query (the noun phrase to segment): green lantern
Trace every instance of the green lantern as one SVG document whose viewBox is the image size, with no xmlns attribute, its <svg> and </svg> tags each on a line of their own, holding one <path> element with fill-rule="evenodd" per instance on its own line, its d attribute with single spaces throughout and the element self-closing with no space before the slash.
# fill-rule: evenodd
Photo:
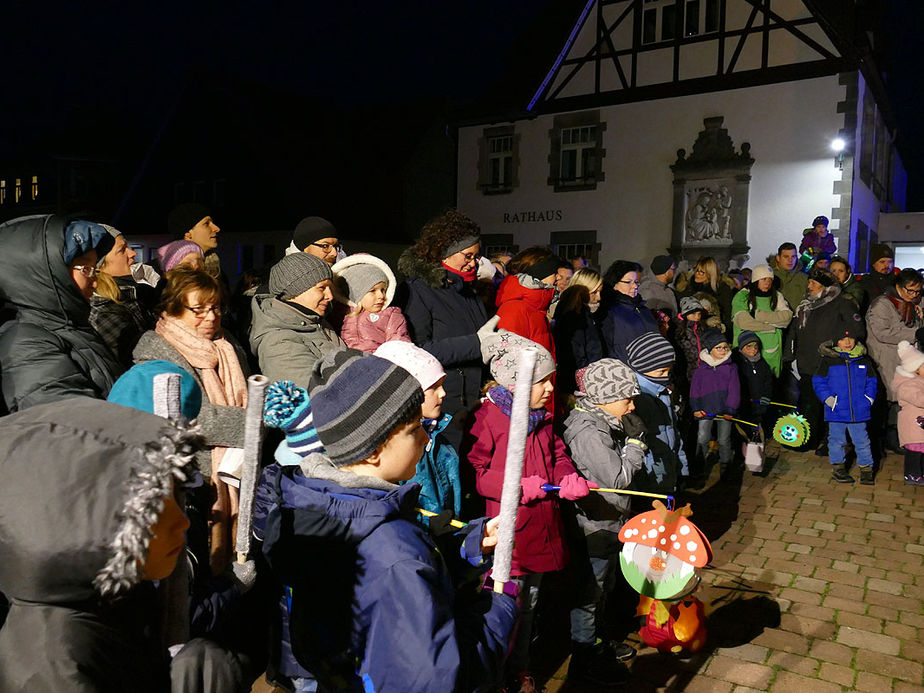
<svg viewBox="0 0 924 693">
<path fill-rule="evenodd" d="M 773 430 L 773 438 L 778 442 L 783 445 L 791 447 L 800 447 L 807 441 L 810 435 L 810 427 L 808 422 L 802 414 L 790 413 L 779 418 L 776 423 Z"/>
</svg>

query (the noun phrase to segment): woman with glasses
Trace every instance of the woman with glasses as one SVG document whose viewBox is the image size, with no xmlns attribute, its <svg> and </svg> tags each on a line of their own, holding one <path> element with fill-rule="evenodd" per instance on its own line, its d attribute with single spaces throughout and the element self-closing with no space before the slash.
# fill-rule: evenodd
<svg viewBox="0 0 924 693">
<path fill-rule="evenodd" d="M 206 447 L 196 455 L 199 470 L 210 483 L 200 491 L 194 503 L 195 510 L 211 519 L 210 565 L 213 575 L 220 575 L 230 563 L 232 543 L 231 528 L 237 497 L 233 480 L 243 445 L 244 413 L 248 370 L 246 357 L 240 346 L 222 331 L 220 319 L 222 311 L 222 286 L 216 278 L 204 271 L 181 266 L 169 271 L 161 302 L 161 312 L 154 329 L 143 334 L 134 350 L 134 363 L 165 361 L 180 367 L 192 375 L 204 395 L 198 418 Z M 224 479 L 231 481 L 231 489 Z"/>
<path fill-rule="evenodd" d="M 0 338 L 0 363 L 3 397 L 8 411 L 15 411 L 39 404 L 80 395 L 103 399 L 122 371 L 113 354 L 90 324 L 90 299 L 96 286 L 97 260 L 113 248 L 113 238 L 101 225 L 86 221 L 71 221 L 59 215 L 23 217 L 0 225 L 0 298 L 17 311 L 16 319 L 5 325 Z"/>
<path fill-rule="evenodd" d="M 648 332 L 660 334 L 658 323 L 639 292 L 639 278 L 642 267 L 637 263 L 624 260 L 616 260 L 607 270 L 603 277 L 603 293 L 604 315 L 601 328 L 607 355 L 625 362 L 628 360 L 627 347 L 634 339 Z"/>
<path fill-rule="evenodd" d="M 679 296 L 693 296 L 708 309 L 709 315 L 705 318 L 708 326 L 719 329 L 730 336 L 733 297 L 736 289 L 734 280 L 720 272 L 718 265 L 712 257 L 704 256 L 699 258 L 691 271 L 678 275 L 674 285 Z"/>
<path fill-rule="evenodd" d="M 903 269 L 896 277 L 895 285 L 873 299 L 866 314 L 866 321 L 868 334 L 867 343 L 870 355 L 877 366 L 886 397 L 882 400 L 888 402 L 888 411 L 886 415 L 885 446 L 894 451 L 899 451 L 897 427 L 898 406 L 896 393 L 892 386 L 895 368 L 900 365 L 897 348 L 898 342 L 905 340 L 912 344 L 924 337 L 917 332 L 924 324 L 924 313 L 921 300 L 924 277 L 914 269 Z M 869 430 L 878 430 L 877 426 L 871 426 Z"/>
</svg>

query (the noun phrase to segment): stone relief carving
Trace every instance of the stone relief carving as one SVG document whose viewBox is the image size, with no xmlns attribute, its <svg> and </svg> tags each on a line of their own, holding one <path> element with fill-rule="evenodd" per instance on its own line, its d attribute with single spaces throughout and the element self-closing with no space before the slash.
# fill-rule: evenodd
<svg viewBox="0 0 924 693">
<path fill-rule="evenodd" d="M 728 187 L 735 184 L 729 181 L 713 182 L 697 181 L 687 183 L 685 193 L 686 208 L 684 214 L 684 242 L 690 244 L 707 242 L 712 243 L 732 243 L 731 222 L 733 199 Z"/>
</svg>

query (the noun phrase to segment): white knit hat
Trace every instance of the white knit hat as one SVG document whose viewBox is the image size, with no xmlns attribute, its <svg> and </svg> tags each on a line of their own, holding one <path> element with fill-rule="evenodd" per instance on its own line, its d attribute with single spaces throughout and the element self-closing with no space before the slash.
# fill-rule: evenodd
<svg viewBox="0 0 924 693">
<path fill-rule="evenodd" d="M 421 389 L 425 390 L 432 386 L 445 376 L 445 372 L 439 361 L 430 353 L 412 343 L 398 340 L 391 340 L 385 342 L 375 350 L 374 355 L 386 359 L 408 371 L 420 384 Z"/>
<path fill-rule="evenodd" d="M 901 367 L 906 371 L 913 374 L 924 364 L 924 353 L 916 349 L 907 340 L 901 340 L 897 347 L 898 355 L 901 362 Z"/>
<path fill-rule="evenodd" d="M 768 265 L 764 264 L 756 266 L 752 269 L 751 282 L 755 283 L 761 279 L 774 277 L 774 272 Z"/>
</svg>

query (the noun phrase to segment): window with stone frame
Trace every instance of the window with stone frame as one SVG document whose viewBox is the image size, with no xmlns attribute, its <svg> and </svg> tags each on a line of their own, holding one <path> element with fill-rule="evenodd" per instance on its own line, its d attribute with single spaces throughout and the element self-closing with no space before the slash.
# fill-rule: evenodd
<svg viewBox="0 0 924 693">
<path fill-rule="evenodd" d="M 499 194 L 511 192 L 518 184 L 517 172 L 519 161 L 518 151 L 519 135 L 514 132 L 514 125 L 485 128 L 479 142 L 478 187 L 485 194 Z"/>
<path fill-rule="evenodd" d="M 519 250 L 519 246 L 515 244 L 513 234 L 481 234 L 481 247 L 480 252 L 482 256 L 490 257 L 497 254 L 504 253 L 516 254 Z"/>
<path fill-rule="evenodd" d="M 562 115 L 554 117 L 553 127 L 549 132 L 551 144 L 549 160 L 550 168 L 549 185 L 553 186 L 556 192 L 595 189 L 598 183 L 605 179 L 602 165 L 605 154 L 603 146 L 603 134 L 607 124 L 600 122 L 599 110 L 585 112 Z"/>
<path fill-rule="evenodd" d="M 564 260 L 570 261 L 579 256 L 587 260 L 589 265 L 593 267 L 599 266 L 599 251 L 601 246 L 597 241 L 597 230 L 579 230 L 577 231 L 562 231 L 550 233 L 550 245 L 554 253 Z"/>
</svg>

